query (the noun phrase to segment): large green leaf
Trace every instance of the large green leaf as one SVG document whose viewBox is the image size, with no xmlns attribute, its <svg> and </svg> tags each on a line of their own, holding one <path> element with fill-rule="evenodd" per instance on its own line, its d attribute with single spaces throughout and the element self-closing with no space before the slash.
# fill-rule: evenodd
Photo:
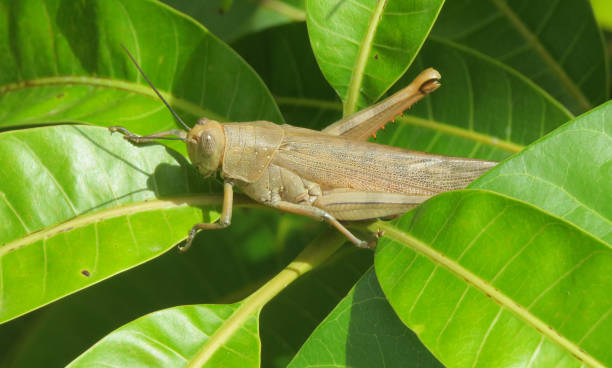
<svg viewBox="0 0 612 368">
<path fill-rule="evenodd" d="M 395 225 L 381 224 L 392 241 L 383 241 L 375 259 L 377 273 L 383 289 L 395 310 L 406 324 L 416 330 L 422 340 L 443 362 L 461 365 L 507 365 L 522 356 L 525 363 L 570 366 L 579 365 L 574 356 L 590 365 L 609 364 L 612 358 L 607 348 L 610 342 L 605 333 L 610 328 L 609 311 L 612 306 L 612 299 L 606 294 L 612 285 L 612 252 L 609 246 L 596 238 L 608 239 L 612 210 L 609 185 L 609 167 L 612 160 L 610 137 L 606 122 L 610 107 L 609 103 L 558 129 L 492 170 L 472 186 L 495 190 L 522 199 L 550 211 L 551 215 L 524 203 L 490 193 L 474 192 L 447 193 L 428 201 L 411 216 L 406 216 Z"/>
<path fill-rule="evenodd" d="M 380 288 L 373 269 L 369 270 L 359 281 L 346 297 L 317 328 L 302 347 L 289 366 L 294 367 L 334 366 L 365 367 L 405 367 L 410 362 L 409 366 L 422 367 L 440 367 L 441 365 L 420 342 L 414 333 L 401 323 L 389 304 Z"/>
<path fill-rule="evenodd" d="M 192 195 L 211 191 L 182 156 L 159 145 L 140 147 L 134 146 L 117 135 L 112 136 L 105 128 L 70 126 L 57 126 L 4 132 L 0 134 L 0 161 L 10 164 L 0 166 L 0 177 L 8 179 L 0 181 L 0 212 L 3 219 L 0 234 L 0 272 L 3 279 L 0 308 L 0 321 L 5 321 L 159 255 L 183 239 L 192 224 L 203 219 L 210 220 L 209 213 L 193 206 L 220 204 L 218 195 Z"/>
<path fill-rule="evenodd" d="M 407 69 L 425 40 L 443 4 L 443 0 L 428 0 L 412 2 L 397 0 L 369 0 L 347 1 L 343 0 L 327 1 L 307 0 L 307 22 L 312 48 L 323 73 L 344 103 L 344 115 L 350 114 L 376 101 Z"/>
<path fill-rule="evenodd" d="M 385 223 L 375 225 L 384 231 L 386 236 L 379 246 L 375 258 L 376 272 L 385 295 L 402 321 L 415 331 L 428 348 L 444 363 L 456 366 L 491 366 L 526 365 L 563 367 L 580 365 L 603 366 L 612 364 L 610 341 L 612 299 L 609 295 L 612 285 L 612 248 L 577 228 L 530 205 L 490 192 L 469 190 L 441 194 L 421 205 L 411 219 L 409 215 L 393 225 Z"/>
<path fill-rule="evenodd" d="M 0 367 L 12 367 L 64 366 L 110 332 L 139 317 L 155 311 L 180 305 L 203 303 L 234 303 L 246 297 L 293 259 L 319 229 L 320 224 L 298 215 L 278 216 L 275 212 L 264 209 L 235 208 L 232 226 L 226 230 L 209 232 L 196 238 L 193 247 L 185 254 L 173 250 L 149 262 L 0 326 Z M 276 350 L 279 340 L 289 340 L 296 337 L 294 330 L 287 331 L 269 323 L 264 309 L 261 322 L 263 361 L 274 360 L 281 353 Z M 343 257 L 336 262 L 340 267 L 333 266 L 341 275 L 330 274 L 325 282 L 334 285 L 342 296 L 351 286 L 350 280 L 344 280 L 341 276 L 356 278 L 360 275 L 346 262 L 355 263 L 355 257 Z M 288 302 L 275 310 L 276 316 L 291 316 L 292 310 Z M 326 300 L 330 293 L 309 299 L 310 304 L 334 303 L 334 299 Z M 311 293 L 317 292 L 308 282 L 299 289 Z M 277 338 L 267 347 L 266 337 L 271 334 Z M 319 272 L 305 276 L 306 281 Z M 303 340 L 310 332 L 305 330 Z M 307 326 L 316 323 L 309 320 Z"/>
<path fill-rule="evenodd" d="M 68 367 L 88 367 L 106 365 L 125 367 L 180 367 L 187 366 L 203 345 L 218 339 L 217 333 L 241 310 L 242 302 L 230 305 L 201 305 L 177 307 L 153 313 L 128 324 L 113 332 L 91 348 L 84 354 L 72 362 Z M 251 314 L 241 324 L 239 330 L 224 341 L 210 356 L 206 366 L 213 367 L 225 366 L 230 367 L 259 367 L 260 355 L 259 330 L 257 314 Z"/>
<path fill-rule="evenodd" d="M 612 245 L 612 100 L 589 112 L 553 132 L 493 170 L 472 185 L 473 188 L 489 189 L 512 196 L 533 204 L 576 225 L 591 234 L 607 242 Z"/>
<path fill-rule="evenodd" d="M 155 1 L 132 1 L 128 2 L 92 0 L 81 2 L 46 0 L 15 1 L 3 0 L 0 6 L 0 50 L 4 56 L 0 62 L 0 126 L 8 126 L 70 121 L 106 125 L 126 125 L 139 133 L 148 133 L 177 127 L 172 118 L 126 56 L 121 43 L 130 50 L 153 82 L 190 124 L 202 116 L 228 121 L 239 121 L 263 119 L 280 122 L 282 118 L 268 91 L 256 74 L 239 56 L 200 25 L 189 18 Z"/>
<path fill-rule="evenodd" d="M 581 0 L 547 1 L 512 0 L 457 0 L 448 2 L 433 30 L 433 34 L 462 44 L 496 58 L 523 73 L 545 89 L 576 113 L 585 111 L 605 101 L 609 93 L 607 63 L 601 35 L 592 13 L 589 2 Z"/>
</svg>

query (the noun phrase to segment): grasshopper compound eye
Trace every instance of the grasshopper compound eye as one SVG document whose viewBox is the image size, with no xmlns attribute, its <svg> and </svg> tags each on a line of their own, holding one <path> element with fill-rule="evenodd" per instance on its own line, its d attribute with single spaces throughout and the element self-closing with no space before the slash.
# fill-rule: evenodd
<svg viewBox="0 0 612 368">
<path fill-rule="evenodd" d="M 214 140 L 211 135 L 207 134 L 205 134 L 202 143 L 204 152 L 210 154 L 214 153 L 215 148 L 215 144 Z"/>
<path fill-rule="evenodd" d="M 200 119 L 196 125 L 191 129 L 187 136 L 187 151 L 192 162 L 204 176 L 208 176 L 212 172 L 216 171 L 220 167 L 225 145 L 225 134 L 222 125 L 216 121 L 205 119 Z"/>
</svg>

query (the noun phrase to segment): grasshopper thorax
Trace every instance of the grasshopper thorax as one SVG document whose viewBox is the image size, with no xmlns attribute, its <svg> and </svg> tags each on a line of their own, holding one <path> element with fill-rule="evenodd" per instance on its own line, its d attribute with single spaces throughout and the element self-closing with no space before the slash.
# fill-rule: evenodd
<svg viewBox="0 0 612 368">
<path fill-rule="evenodd" d="M 188 133 L 186 141 L 188 154 L 193 165 L 197 167 L 201 174 L 206 177 L 217 171 L 222 162 L 225 145 L 225 134 L 222 125 L 217 121 L 201 118 L 195 126 Z"/>
</svg>

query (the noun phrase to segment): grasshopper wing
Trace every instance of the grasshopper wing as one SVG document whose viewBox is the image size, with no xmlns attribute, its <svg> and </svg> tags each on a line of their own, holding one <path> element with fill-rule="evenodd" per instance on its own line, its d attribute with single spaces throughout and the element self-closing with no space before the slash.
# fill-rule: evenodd
<svg viewBox="0 0 612 368">
<path fill-rule="evenodd" d="M 361 142 L 328 135 L 320 132 L 285 126 L 286 134 L 273 160 L 274 164 L 287 169 L 310 181 L 320 184 L 322 189 L 342 188 L 366 192 L 382 192 L 429 196 L 445 191 L 463 188 L 494 165 L 495 162 L 435 155 L 366 142 Z"/>
</svg>

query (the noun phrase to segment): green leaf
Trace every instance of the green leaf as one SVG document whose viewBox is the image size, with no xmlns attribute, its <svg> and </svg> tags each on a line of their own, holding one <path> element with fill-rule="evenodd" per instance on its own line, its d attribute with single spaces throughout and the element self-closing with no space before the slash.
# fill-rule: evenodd
<svg viewBox="0 0 612 368">
<path fill-rule="evenodd" d="M 343 235 L 328 230 L 316 239 L 299 254 L 294 261 L 265 284 L 243 301 L 232 305 L 211 305 L 178 307 L 146 316 L 113 332 L 91 348 L 74 361 L 75 366 L 88 366 L 118 359 L 120 366 L 129 365 L 148 366 L 157 361 L 162 366 L 184 364 L 194 367 L 227 365 L 232 366 L 259 366 L 260 354 L 259 327 L 259 315 L 263 306 L 300 276 L 319 266 L 339 249 L 344 241 Z M 193 308 L 197 309 L 195 315 L 191 313 Z"/>
<path fill-rule="evenodd" d="M 130 50 L 154 84 L 191 126 L 197 118 L 204 116 L 225 121 L 239 121 L 263 119 L 280 122 L 282 118 L 269 92 L 256 74 L 235 52 L 194 21 L 158 2 L 149 0 L 122 2 L 115 0 L 109 1 L 65 2 L 30 0 L 17 2 L 5 0 L 0 5 L 5 16 L 0 18 L 0 50 L 4 56 L 0 62 L 0 127 L 72 121 L 108 126 L 121 124 L 139 133 L 150 133 L 177 127 L 176 123 L 130 61 L 121 47 L 122 43 Z"/>
<path fill-rule="evenodd" d="M 441 365 L 419 341 L 415 334 L 402 324 L 386 300 L 377 280 L 373 269 L 370 269 L 326 319 L 320 324 L 302 347 L 289 366 L 296 367 L 329 366 L 372 367 L 405 367 L 408 361 L 411 366 L 426 367 L 440 367 Z"/>
<path fill-rule="evenodd" d="M 234 303 L 248 296 L 291 261 L 315 234 L 320 232 L 320 224 L 302 216 L 292 215 L 280 216 L 269 209 L 234 208 L 234 219 L 231 227 L 225 230 L 206 232 L 197 238 L 187 254 L 172 250 L 153 260 L 0 326 L 0 367 L 64 366 L 110 332 L 139 317 L 155 311 L 180 305 L 203 303 Z M 360 274 L 354 274 L 359 261 L 354 256 L 337 259 L 337 266 L 324 267 L 326 276 L 324 282 L 337 289 L 341 297 L 352 285 L 347 277 L 358 278 Z M 274 340 L 267 346 L 267 338 L 271 333 L 277 339 L 289 341 L 297 337 L 294 330 L 286 331 L 280 326 L 269 323 L 264 308 L 260 325 L 262 336 L 263 361 L 274 359 L 283 352 L 275 350 L 280 340 Z M 302 292 L 312 297 L 302 304 L 305 308 L 309 305 L 321 306 L 330 294 L 321 295 L 309 282 L 301 283 L 300 288 L 291 294 Z M 275 316 L 292 316 L 292 309 L 283 302 L 282 307 L 274 310 Z M 322 320 L 327 312 L 316 307 L 315 311 L 322 314 L 318 320 Z M 319 273 L 317 269 L 303 279 L 308 280 Z M 343 274 L 338 275 L 330 271 L 332 267 Z M 314 326 L 304 333 L 303 342 Z M 317 323 L 307 320 L 306 327 Z M 353 265 L 340 263 L 352 261 Z M 298 320 L 292 326 L 298 328 Z M 333 299 L 326 302 L 334 305 Z"/>
<path fill-rule="evenodd" d="M 67 367 L 90 367 L 110 364 L 114 366 L 178 367 L 187 365 L 199 351 L 202 345 L 215 342 L 216 334 L 240 309 L 241 303 L 227 305 L 200 305 L 176 307 L 150 314 L 120 328 L 103 339 L 71 363 Z M 222 366 L 259 367 L 259 350 L 260 350 L 257 312 L 247 318 L 241 325 L 239 330 L 233 334 L 217 348 L 207 362 L 209 367 Z"/>
<path fill-rule="evenodd" d="M 402 321 L 417 333 L 426 346 L 445 364 L 460 366 L 507 366 L 513 364 L 543 366 L 603 366 L 612 364 L 612 354 L 609 348 L 612 319 L 608 318 L 612 305 L 609 291 L 612 287 L 612 248 L 560 219 L 547 214 L 528 204 L 490 192 L 467 190 L 441 194 L 427 201 L 416 210 L 413 218 L 406 216 L 394 224 L 380 223 L 373 225 L 386 233 L 375 256 L 376 272 L 385 295 Z"/>
<path fill-rule="evenodd" d="M 428 34 L 443 4 L 443 0 L 434 0 L 411 2 L 393 0 L 387 1 L 362 0 L 349 2 L 344 0 L 328 1 L 307 0 L 307 23 L 312 47 L 318 63 L 325 77 L 336 91 L 344 103 L 344 115 L 348 115 L 376 101 L 406 70 L 413 60 Z"/>
<path fill-rule="evenodd" d="M 218 195 L 192 195 L 211 191 L 182 156 L 159 145 L 135 146 L 102 128 L 70 126 L 50 127 L 11 131 L 0 134 L 0 161 L 13 163 L 0 167 L 0 177 L 11 179 L 0 182 L 0 210 L 2 221 L 0 254 L 2 282 L 0 321 L 5 321 L 162 254 L 185 237 L 192 224 L 200 221 L 214 219 L 215 214 L 192 206 L 209 206 L 221 203 Z"/>
<path fill-rule="evenodd" d="M 191 16 L 205 26 L 218 37 L 227 42 L 232 42 L 246 35 L 252 34 L 270 27 L 295 22 L 305 21 L 306 14 L 304 10 L 306 0 L 261 0 L 257 1 L 247 0 L 213 0 L 203 1 L 181 0 L 162 0 L 167 4 L 182 12 Z"/>
<path fill-rule="evenodd" d="M 594 18 L 589 2 L 580 0 L 555 1 L 551 0 L 534 2 L 526 1 L 486 0 L 475 1 L 467 0 L 448 1 L 432 34 L 464 45 L 484 53 L 514 68 L 528 77 L 566 105 L 571 110 L 576 113 L 583 112 L 607 100 L 609 90 L 607 64 L 601 35 Z"/>
<path fill-rule="evenodd" d="M 588 112 L 556 130 L 489 172 L 470 187 L 491 190 L 511 196 L 533 204 L 581 228 L 592 235 L 612 244 L 612 124 L 612 100 Z"/>
</svg>

